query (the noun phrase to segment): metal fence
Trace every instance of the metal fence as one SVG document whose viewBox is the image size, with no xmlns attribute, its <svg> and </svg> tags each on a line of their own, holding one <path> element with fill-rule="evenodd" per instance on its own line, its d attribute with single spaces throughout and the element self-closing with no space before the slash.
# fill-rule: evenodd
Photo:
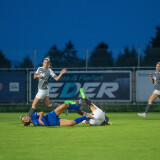
<svg viewBox="0 0 160 160">
<path fill-rule="evenodd" d="M 81 98 L 79 90 L 82 86 L 87 96 L 93 101 L 97 103 L 102 103 L 105 105 L 117 105 L 122 104 L 129 105 L 138 104 L 142 104 L 146 103 L 149 97 L 153 91 L 154 85 L 150 83 L 148 75 L 150 72 L 154 73 L 155 68 L 151 67 L 109 67 L 93 68 L 68 68 L 67 74 L 64 74 L 60 81 L 56 82 L 52 77 L 49 81 L 50 95 L 50 100 L 56 102 L 62 102 L 67 99 L 72 100 L 77 100 Z M 30 68 L 25 69 L 0 69 L 0 104 L 7 105 L 14 105 L 21 104 L 26 105 L 31 104 L 38 90 L 37 86 L 38 80 L 33 80 L 33 75 L 36 69 Z M 55 73 L 59 74 L 62 68 L 52 68 Z"/>
</svg>

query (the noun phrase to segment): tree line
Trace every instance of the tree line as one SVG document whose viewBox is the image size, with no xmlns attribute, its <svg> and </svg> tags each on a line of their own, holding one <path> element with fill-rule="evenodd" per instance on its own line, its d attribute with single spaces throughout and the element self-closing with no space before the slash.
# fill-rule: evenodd
<svg viewBox="0 0 160 160">
<path fill-rule="evenodd" d="M 112 51 L 109 50 L 109 45 L 104 42 L 100 42 L 91 53 L 91 55 L 89 59 L 88 60 L 88 67 L 135 67 L 139 65 L 140 66 L 155 66 L 158 61 L 160 61 L 160 26 L 156 26 L 156 36 L 153 38 L 152 36 L 149 43 L 145 49 L 144 52 L 144 57 L 140 56 L 134 46 L 133 46 L 131 50 L 128 46 L 124 47 L 123 53 L 119 53 L 119 54 L 116 60 L 114 60 Z M 73 67 L 85 67 L 86 63 L 86 60 L 78 57 L 78 52 L 71 41 L 69 41 L 69 42 L 65 44 L 65 48 L 62 50 L 58 49 L 56 45 L 53 45 L 45 55 L 44 57 L 49 56 L 51 60 L 52 66 L 53 67 L 60 68 L 64 67 L 68 68 Z M 15 66 L 17 68 L 33 68 L 33 63 L 31 59 L 27 55 L 21 63 Z M 1 50 L 0 51 L 0 68 L 11 68 L 11 61 L 8 60 L 5 56 Z M 138 58 L 140 58 L 140 64 L 138 64 Z"/>
</svg>

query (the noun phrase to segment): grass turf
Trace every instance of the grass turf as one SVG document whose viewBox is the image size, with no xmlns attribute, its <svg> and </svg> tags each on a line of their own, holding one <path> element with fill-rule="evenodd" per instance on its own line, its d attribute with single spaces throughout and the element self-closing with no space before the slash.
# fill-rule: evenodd
<svg viewBox="0 0 160 160">
<path fill-rule="evenodd" d="M 143 159 L 148 160 L 154 159 L 155 160 L 160 160 L 160 113 L 149 113 L 147 118 L 144 119 L 138 116 L 137 113 L 110 113 L 106 114 L 110 117 L 110 120 L 113 124 L 110 126 L 100 126 L 96 127 L 83 124 L 78 124 L 77 126 L 65 127 L 35 127 L 33 126 L 23 127 L 18 117 L 25 114 L 17 113 L 0 113 L 0 160 L 45 160 L 43 159 L 49 160 L 53 159 L 60 160 L 100 160 L 104 159 L 115 160 L 139 160 Z M 70 113 L 67 117 L 62 113 L 61 118 L 74 119 L 80 116 L 74 113 Z"/>
</svg>

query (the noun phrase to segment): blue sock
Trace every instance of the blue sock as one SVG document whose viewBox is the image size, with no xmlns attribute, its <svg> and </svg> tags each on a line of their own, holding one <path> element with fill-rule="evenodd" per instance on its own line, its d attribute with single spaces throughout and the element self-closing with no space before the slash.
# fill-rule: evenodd
<svg viewBox="0 0 160 160">
<path fill-rule="evenodd" d="M 78 118 L 74 120 L 77 124 L 83 121 L 84 120 L 86 120 L 88 118 L 85 116 Z"/>
<path fill-rule="evenodd" d="M 70 104 L 69 105 L 68 109 L 71 110 L 76 110 L 80 109 L 80 105 Z"/>
</svg>

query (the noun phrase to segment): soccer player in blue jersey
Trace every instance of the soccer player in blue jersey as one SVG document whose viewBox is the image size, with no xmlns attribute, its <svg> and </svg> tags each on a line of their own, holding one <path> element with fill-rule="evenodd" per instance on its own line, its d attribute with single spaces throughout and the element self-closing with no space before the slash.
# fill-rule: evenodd
<svg viewBox="0 0 160 160">
<path fill-rule="evenodd" d="M 23 122 L 24 126 L 28 126 L 31 123 L 35 124 L 33 125 L 36 126 L 71 126 L 76 125 L 84 120 L 92 118 L 92 115 L 88 114 L 85 114 L 87 115 L 81 117 L 74 120 L 72 120 L 60 119 L 59 116 L 64 110 L 64 109 L 73 110 L 80 110 L 80 104 L 76 105 L 74 104 L 70 104 L 64 103 L 56 108 L 56 109 L 51 112 L 49 112 L 45 117 L 43 112 L 37 112 L 33 114 L 32 113 L 31 119 L 29 116 L 25 116 L 21 117 L 21 121 Z"/>
</svg>

